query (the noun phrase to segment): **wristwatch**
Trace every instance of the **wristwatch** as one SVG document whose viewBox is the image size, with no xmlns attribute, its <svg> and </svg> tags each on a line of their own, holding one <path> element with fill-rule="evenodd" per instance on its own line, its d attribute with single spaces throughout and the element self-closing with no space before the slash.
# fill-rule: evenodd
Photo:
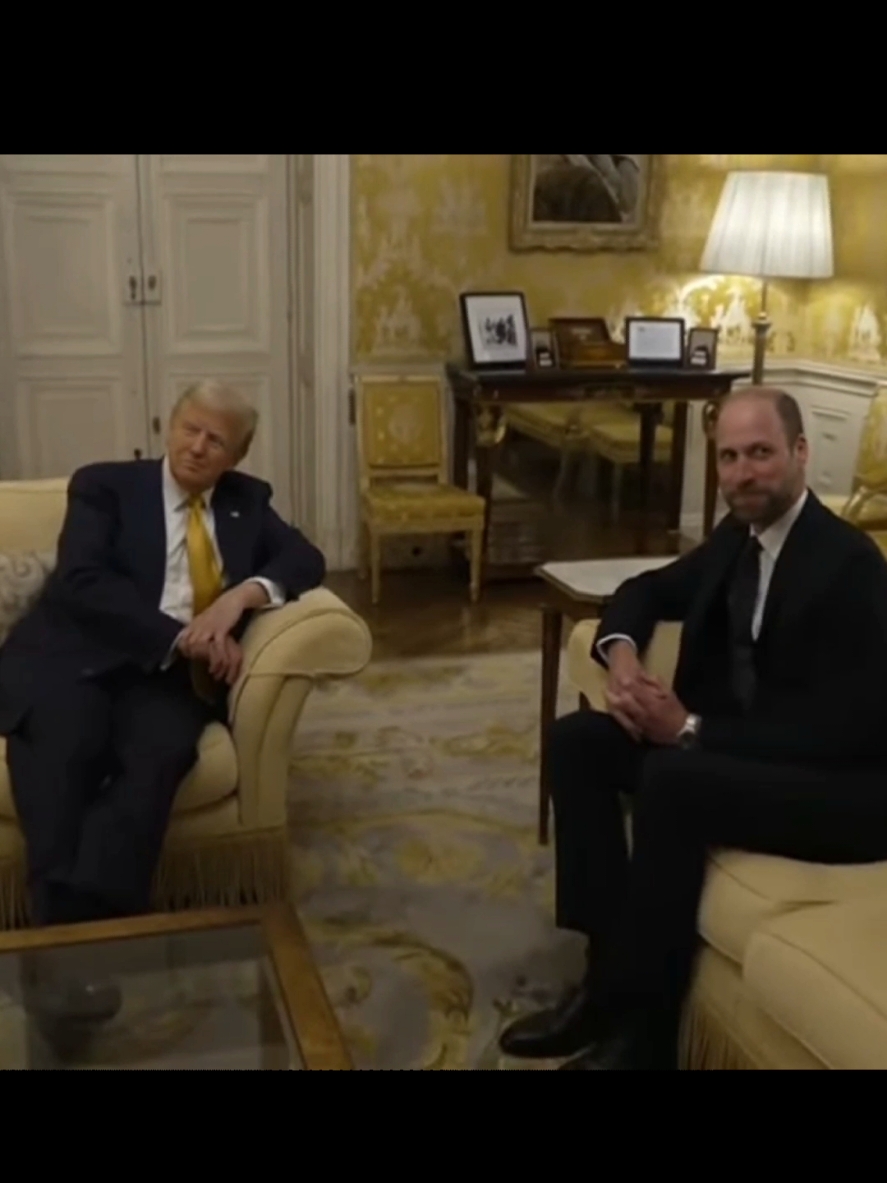
<svg viewBox="0 0 887 1183">
<path fill-rule="evenodd" d="M 677 739 L 678 746 L 684 749 L 690 749 L 696 745 L 698 738 L 698 734 L 701 722 L 700 716 L 695 714 L 688 714 L 686 721 L 678 734 Z"/>
</svg>

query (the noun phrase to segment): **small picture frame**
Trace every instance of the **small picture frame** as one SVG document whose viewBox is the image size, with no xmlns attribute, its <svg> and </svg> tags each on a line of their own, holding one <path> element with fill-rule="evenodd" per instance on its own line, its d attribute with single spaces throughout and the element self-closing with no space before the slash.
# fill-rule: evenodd
<svg viewBox="0 0 887 1183">
<path fill-rule="evenodd" d="M 639 367 L 683 367 L 685 356 L 685 333 L 686 323 L 683 318 L 659 317 L 627 317 L 625 321 L 625 341 L 629 366 Z"/>
<path fill-rule="evenodd" d="M 686 366 L 696 369 L 714 370 L 717 364 L 717 348 L 720 329 L 714 328 L 696 327 L 689 330 L 686 349 Z"/>
<path fill-rule="evenodd" d="M 465 292 L 460 294 L 460 304 L 467 359 L 471 368 L 493 370 L 526 370 L 531 354 L 531 338 L 524 294 L 520 292 Z"/>
<path fill-rule="evenodd" d="M 536 369 L 547 369 L 554 368 L 556 364 L 555 354 L 551 331 L 546 328 L 531 328 L 531 334 L 533 361 Z"/>
<path fill-rule="evenodd" d="M 558 366 L 565 369 L 582 367 L 593 364 L 600 364 L 601 348 L 611 345 L 611 337 L 608 324 L 605 318 L 599 317 L 550 318 L 549 323 Z"/>
</svg>

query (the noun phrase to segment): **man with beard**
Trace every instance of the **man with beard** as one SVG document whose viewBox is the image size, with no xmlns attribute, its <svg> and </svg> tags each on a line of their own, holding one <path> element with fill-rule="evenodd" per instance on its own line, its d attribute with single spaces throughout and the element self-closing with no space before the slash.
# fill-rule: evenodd
<svg viewBox="0 0 887 1183">
<path fill-rule="evenodd" d="M 609 671 L 606 712 L 580 711 L 555 721 L 546 767 L 555 809 L 557 860 L 557 924 L 589 937 L 587 976 L 557 1007 L 516 1021 L 501 1037 L 506 1054 L 529 1057 L 577 1056 L 562 1067 L 603 1070 L 674 1069 L 681 1006 L 690 984 L 697 945 L 696 922 L 709 848 L 730 848 L 818 863 L 851 864 L 887 859 L 887 564 L 871 538 L 827 510 L 806 486 L 808 451 L 798 404 L 782 390 L 760 387 L 734 393 L 723 403 L 715 437 L 719 482 L 730 512 L 703 544 L 668 566 L 625 582 L 603 614 L 592 656 Z M 645 674 L 640 660 L 659 620 L 684 623 L 673 689 Z M 632 797 L 632 848 L 629 860 L 620 798 L 623 793 Z"/>
</svg>

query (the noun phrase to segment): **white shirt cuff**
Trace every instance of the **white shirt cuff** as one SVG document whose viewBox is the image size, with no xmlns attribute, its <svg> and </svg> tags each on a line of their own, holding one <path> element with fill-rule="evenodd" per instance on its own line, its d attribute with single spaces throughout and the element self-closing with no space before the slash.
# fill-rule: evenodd
<svg viewBox="0 0 887 1183">
<path fill-rule="evenodd" d="M 606 652 L 605 651 L 609 644 L 617 640 L 621 640 L 629 643 L 637 652 L 637 646 L 632 638 L 623 634 L 610 634 L 596 642 L 595 646 L 598 654 L 603 662 L 607 664 Z"/>
<path fill-rule="evenodd" d="M 183 628 L 176 638 L 168 652 L 166 657 L 159 667 L 161 672 L 168 670 L 175 660 L 178 655 L 177 644 L 180 637 L 185 630 Z"/>
<path fill-rule="evenodd" d="M 283 606 L 286 601 L 283 589 L 276 583 L 270 580 L 260 577 L 253 577 L 245 582 L 255 582 L 261 585 L 265 589 L 270 601 L 258 610 L 262 611 Z"/>
</svg>

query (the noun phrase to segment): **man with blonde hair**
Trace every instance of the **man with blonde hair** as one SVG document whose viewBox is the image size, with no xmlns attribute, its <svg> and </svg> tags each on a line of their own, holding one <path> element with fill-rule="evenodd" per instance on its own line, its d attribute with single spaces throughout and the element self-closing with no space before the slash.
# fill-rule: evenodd
<svg viewBox="0 0 887 1183">
<path fill-rule="evenodd" d="M 218 382 L 202 382 L 185 389 L 171 415 L 163 459 L 90 464 L 72 475 L 55 568 L 37 604 L 14 628 L 0 652 L 0 733 L 6 736 L 13 795 L 26 842 L 32 919 L 38 924 L 67 923 L 142 912 L 150 907 L 149 893 L 177 787 L 195 762 L 197 740 L 210 719 L 225 720 L 226 691 L 238 676 L 241 660 L 240 638 L 252 613 L 296 598 L 320 584 L 326 571 L 323 556 L 297 529 L 285 523 L 271 507 L 272 489 L 266 482 L 234 470 L 246 454 L 256 428 L 257 412 L 235 391 Z"/>
</svg>

